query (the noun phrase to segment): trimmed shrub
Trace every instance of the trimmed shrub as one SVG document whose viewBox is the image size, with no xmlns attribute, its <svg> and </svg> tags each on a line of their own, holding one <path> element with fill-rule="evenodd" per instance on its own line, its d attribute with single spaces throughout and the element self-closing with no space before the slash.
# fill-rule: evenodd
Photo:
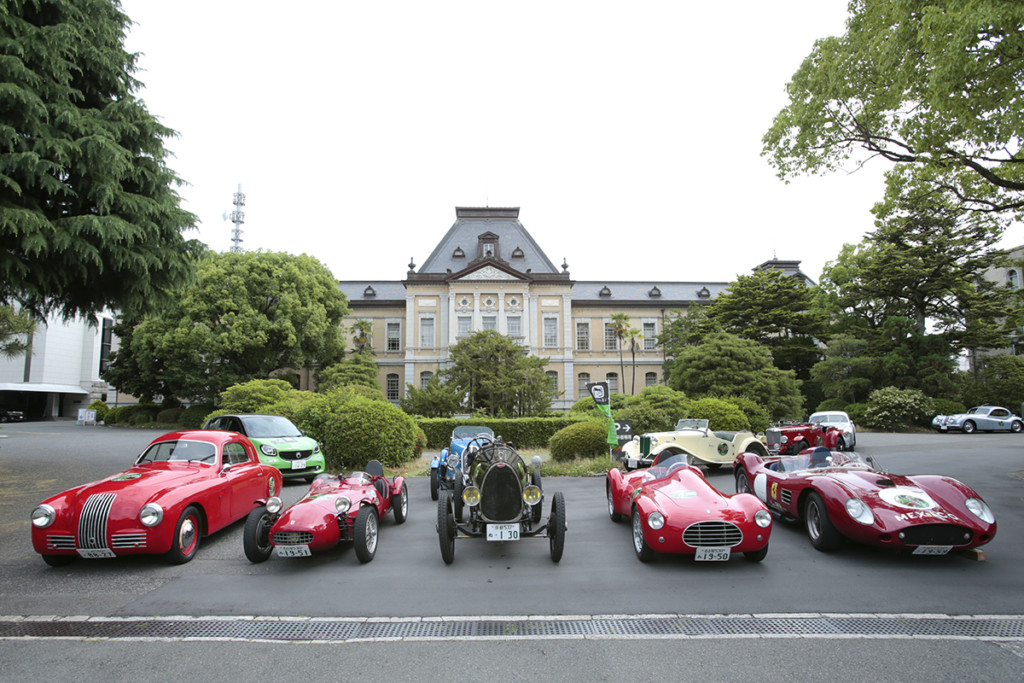
<svg viewBox="0 0 1024 683">
<path fill-rule="evenodd" d="M 518 449 L 529 448 L 545 448 L 552 435 L 568 425 L 592 419 L 578 414 L 569 416 L 564 415 L 560 417 L 546 418 L 539 417 L 521 418 L 466 417 L 458 418 L 415 418 L 417 423 L 425 432 L 427 439 L 427 448 L 440 449 L 448 446 L 453 429 L 458 426 L 467 425 L 476 425 L 490 427 L 495 434 Z"/>
<path fill-rule="evenodd" d="M 609 446 L 606 442 L 607 433 L 607 423 L 595 420 L 589 420 L 567 426 L 551 436 L 548 445 L 552 459 L 559 462 L 569 461 L 579 457 L 589 458 L 609 453 Z"/>
<path fill-rule="evenodd" d="M 150 404 L 133 404 L 110 409 L 106 415 L 105 424 L 140 425 L 149 424 L 153 422 L 159 409 L 156 405 Z"/>
<path fill-rule="evenodd" d="M 870 393 L 868 407 L 865 413 L 865 424 L 871 428 L 893 431 L 916 425 L 928 426 L 934 413 L 933 400 L 917 389 L 899 389 L 895 387 L 886 387 Z"/>
<path fill-rule="evenodd" d="M 820 402 L 814 412 L 841 411 L 846 411 L 846 406 L 849 404 L 844 399 L 836 398 L 830 398 Z"/>
<path fill-rule="evenodd" d="M 956 400 L 940 398 L 932 398 L 934 413 L 937 415 L 951 415 L 965 413 L 967 409 L 966 405 Z"/>
<path fill-rule="evenodd" d="M 648 403 L 636 403 L 614 413 L 615 420 L 629 420 L 632 424 L 633 434 L 667 431 L 673 428 L 675 423 L 669 413 Z"/>
<path fill-rule="evenodd" d="M 316 431 L 310 430 L 310 435 L 318 439 L 321 443 L 328 469 L 339 472 L 354 469 L 361 469 L 369 460 L 376 459 L 386 466 L 393 467 L 401 466 L 411 459 L 415 450 L 416 426 L 412 418 L 390 403 L 355 397 L 341 405 L 331 406 L 332 411 L 325 421 L 317 427 Z"/>
<path fill-rule="evenodd" d="M 105 422 L 106 416 L 110 409 L 104 401 L 97 399 L 90 403 L 87 409 L 96 411 L 96 422 Z"/>
<path fill-rule="evenodd" d="M 182 407 L 163 409 L 157 413 L 155 418 L 157 423 L 166 424 L 179 424 L 180 420 L 186 409 Z"/>
<path fill-rule="evenodd" d="M 422 456 L 427 444 L 427 438 L 422 428 L 416 425 L 415 430 L 416 430 L 416 434 L 414 446 L 414 451 L 413 455 L 414 459 L 418 459 Z"/>
<path fill-rule="evenodd" d="M 735 405 L 746 417 L 749 423 L 751 431 L 757 433 L 764 432 L 770 425 L 770 417 L 768 411 L 758 403 L 745 397 L 732 396 L 722 399 Z"/>
<path fill-rule="evenodd" d="M 690 403 L 688 418 L 709 419 L 709 429 L 716 431 L 738 431 L 750 429 L 750 422 L 744 413 L 734 404 L 727 400 L 716 398 L 701 398 Z"/>
<path fill-rule="evenodd" d="M 296 390 L 286 381 L 278 379 L 267 379 L 263 380 L 254 380 L 229 387 L 220 394 L 220 408 L 226 413 L 260 413 L 265 411 L 266 406 L 279 402 L 292 392 Z"/>
<path fill-rule="evenodd" d="M 865 424 L 866 414 L 868 407 L 868 403 L 852 403 L 847 405 L 844 409 L 855 424 Z"/>
</svg>

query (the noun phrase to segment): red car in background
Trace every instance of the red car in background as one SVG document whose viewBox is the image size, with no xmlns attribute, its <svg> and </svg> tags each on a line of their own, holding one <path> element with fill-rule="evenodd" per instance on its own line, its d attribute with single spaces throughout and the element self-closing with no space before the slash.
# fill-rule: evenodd
<svg viewBox="0 0 1024 683">
<path fill-rule="evenodd" d="M 275 495 L 282 487 L 282 476 L 276 468 L 261 464 L 253 445 L 245 436 L 227 431 L 174 431 L 157 438 L 139 455 L 133 467 L 105 479 L 70 489 L 45 500 L 31 513 L 33 546 L 49 566 L 67 565 L 77 557 L 102 558 L 142 554 L 164 554 L 173 563 L 186 563 L 194 557 L 201 539 L 244 517 L 264 499 Z"/>
<path fill-rule="evenodd" d="M 772 524 L 771 516 L 765 504 L 748 493 L 725 495 L 709 484 L 700 469 L 687 463 L 685 454 L 664 452 L 658 456 L 650 467 L 623 473 L 615 467 L 609 471 L 606 480 L 606 492 L 609 515 L 614 523 L 626 518 L 631 520 L 634 549 L 641 562 L 648 562 L 658 553 L 692 554 L 697 561 L 728 561 L 734 552 L 742 552 L 749 561 L 759 562 L 766 557 Z"/>
<path fill-rule="evenodd" d="M 836 550 L 843 538 L 870 545 L 908 550 L 916 554 L 939 555 L 980 546 L 991 541 L 996 532 L 995 518 L 988 506 L 972 488 L 952 478 L 934 475 L 902 476 L 881 471 L 872 458 L 865 459 L 853 452 L 842 453 L 818 447 L 793 456 L 761 457 L 751 453 L 740 454 L 733 465 L 737 492 L 752 492 L 771 509 L 787 519 L 802 519 L 812 546 L 821 551 Z"/>
<path fill-rule="evenodd" d="M 791 422 L 783 422 L 769 428 L 765 432 L 765 443 L 770 454 L 796 454 L 808 448 L 821 446 L 830 450 L 845 451 L 849 446 L 841 429 L 822 424 Z"/>
<path fill-rule="evenodd" d="M 377 547 L 380 519 L 390 511 L 394 513 L 395 524 L 403 524 L 408 515 L 408 493 L 404 477 L 398 476 L 389 482 L 379 461 L 371 460 L 364 470 L 337 476 L 323 474 L 316 477 L 304 497 L 282 512 L 282 501 L 275 497 L 250 513 L 245 526 L 243 544 L 246 557 L 253 563 L 267 561 L 275 547 L 278 557 L 306 557 L 317 551 L 327 550 L 342 542 L 353 542 L 357 558 L 363 563 L 372 561 Z"/>
</svg>

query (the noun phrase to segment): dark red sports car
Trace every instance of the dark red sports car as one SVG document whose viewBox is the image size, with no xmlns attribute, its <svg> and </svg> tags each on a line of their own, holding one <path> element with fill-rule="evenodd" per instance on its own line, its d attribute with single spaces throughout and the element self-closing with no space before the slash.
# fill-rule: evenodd
<svg viewBox="0 0 1024 683">
<path fill-rule="evenodd" d="M 137 554 L 164 554 L 174 563 L 189 562 L 197 550 L 201 538 L 245 517 L 261 500 L 280 492 L 283 478 L 276 468 L 261 464 L 252 442 L 238 433 L 200 430 L 171 432 L 155 439 L 137 459 L 134 466 L 109 478 L 70 489 L 45 500 L 31 512 L 33 548 L 52 566 L 66 565 L 77 557 L 104 558 Z"/>
<path fill-rule="evenodd" d="M 994 515 L 982 498 L 968 486 L 952 478 L 933 475 L 902 476 L 880 471 L 872 458 L 865 459 L 853 452 L 838 452 L 819 447 L 791 456 L 760 457 L 751 453 L 740 454 L 733 464 L 737 492 L 752 492 L 774 511 L 787 518 L 802 519 L 813 547 L 823 551 L 836 549 L 843 537 L 866 544 L 910 550 L 915 554 L 946 554 L 953 550 L 969 549 L 989 543 L 997 532 Z"/>
<path fill-rule="evenodd" d="M 764 504 L 748 493 L 729 495 L 723 494 L 708 483 L 700 469 L 687 464 L 685 454 L 674 454 L 666 451 L 657 457 L 651 467 L 623 473 L 615 467 L 607 473 L 606 490 L 609 515 L 616 522 L 628 517 L 632 522 L 634 550 L 642 562 L 650 561 L 656 553 L 692 554 L 697 561 L 721 561 L 730 559 L 733 552 L 742 552 L 748 560 L 758 562 L 764 559 L 767 553 L 772 524 L 771 515 Z"/>
<path fill-rule="evenodd" d="M 796 454 L 808 448 L 822 446 L 828 449 L 841 451 L 853 447 L 847 442 L 843 430 L 824 424 L 805 422 L 785 422 L 774 425 L 765 431 L 765 443 L 770 454 Z"/>
<path fill-rule="evenodd" d="M 388 511 L 393 511 L 396 524 L 403 524 L 408 514 L 408 493 L 404 477 L 398 476 L 389 482 L 379 461 L 371 460 L 364 470 L 338 476 L 323 474 L 316 477 L 304 497 L 282 512 L 282 500 L 273 497 L 251 512 L 246 522 L 243 543 L 246 556 L 252 562 L 264 562 L 275 548 L 279 557 L 302 557 L 331 548 L 344 541 L 353 542 L 357 558 L 364 563 L 373 560 L 378 542 L 379 521 Z"/>
</svg>

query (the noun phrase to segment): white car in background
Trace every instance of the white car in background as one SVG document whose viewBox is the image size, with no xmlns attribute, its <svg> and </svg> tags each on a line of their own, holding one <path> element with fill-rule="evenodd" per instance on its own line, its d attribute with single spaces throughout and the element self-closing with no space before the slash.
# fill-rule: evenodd
<svg viewBox="0 0 1024 683">
<path fill-rule="evenodd" d="M 846 412 L 840 411 L 823 411 L 813 413 L 807 421 L 813 424 L 817 424 L 836 428 L 842 431 L 847 450 L 853 450 L 856 446 L 856 428 L 854 423 Z"/>
</svg>

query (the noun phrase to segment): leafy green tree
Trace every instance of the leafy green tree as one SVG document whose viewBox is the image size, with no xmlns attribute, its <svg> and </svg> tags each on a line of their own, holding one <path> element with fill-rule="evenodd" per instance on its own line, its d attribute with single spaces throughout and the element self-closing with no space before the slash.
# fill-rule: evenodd
<svg viewBox="0 0 1024 683">
<path fill-rule="evenodd" d="M 492 329 L 474 333 L 450 348 L 452 366 L 442 371 L 442 379 L 465 398 L 465 404 L 470 411 L 481 411 L 491 416 L 514 417 L 540 414 L 548 409 L 555 396 L 555 389 L 544 371 L 547 359 L 527 355 L 523 347 Z"/>
<path fill-rule="evenodd" d="M 677 310 L 670 311 L 666 316 L 663 332 L 658 336 L 658 344 L 666 348 L 676 349 L 685 346 L 693 346 L 701 343 L 705 336 L 713 332 L 722 331 L 718 323 L 708 316 L 709 304 L 702 305 L 690 305 L 685 311 Z"/>
<path fill-rule="evenodd" d="M 39 320 L 54 311 L 67 318 L 79 315 L 92 319 L 105 308 L 138 313 L 167 300 L 188 280 L 202 245 L 181 235 L 195 224 L 195 216 L 180 208 L 179 179 L 168 167 L 164 140 L 175 134 L 150 113 L 136 94 L 141 84 L 135 79 L 136 57 L 122 46 L 130 19 L 110 0 L 16 0 L 0 8 L 0 60 L 3 84 L 0 99 L 0 304 L 16 303 Z"/>
<path fill-rule="evenodd" d="M 438 375 L 434 375 L 429 380 L 426 387 L 420 388 L 408 383 L 405 397 L 400 400 L 400 406 L 406 413 L 428 417 L 450 417 L 461 409 L 462 395 L 460 391 L 447 383 L 443 383 Z"/>
<path fill-rule="evenodd" d="M 970 405 L 991 404 L 1004 406 L 1018 414 L 1024 399 L 1024 357 L 1001 354 L 980 359 L 977 371 L 968 381 L 964 391 L 964 402 Z"/>
<path fill-rule="evenodd" d="M 344 342 L 341 321 L 349 308 L 330 271 L 314 258 L 277 253 L 243 253 L 209 254 L 198 264 L 196 284 L 181 289 L 173 301 L 137 322 L 127 317 L 115 331 L 122 341 L 103 377 L 120 390 L 144 397 L 159 395 L 197 401 L 210 400 L 229 386 L 257 378 L 266 378 L 273 370 L 331 364 L 342 357 Z"/>
<path fill-rule="evenodd" d="M 35 330 L 36 322 L 28 313 L 0 303 L 0 356 L 11 358 L 24 353 L 30 348 L 31 335 Z"/>
<path fill-rule="evenodd" d="M 1024 216 L 1024 166 L 1020 155 L 1024 129 L 1024 107 L 1020 106 L 1019 93 L 1024 91 L 1024 3 L 1001 0 L 892 0 L 888 2 L 850 0 L 846 34 L 819 40 L 787 87 L 790 103 L 778 114 L 763 140 L 765 153 L 783 178 L 806 172 L 828 172 L 877 155 L 895 164 L 887 174 L 887 202 L 937 194 L 969 211 L 1001 214 L 1004 222 Z"/>
<path fill-rule="evenodd" d="M 825 359 L 814 365 L 811 370 L 811 375 L 814 380 L 819 382 L 826 397 L 840 399 L 845 403 L 866 401 L 871 391 L 882 383 L 881 358 L 865 355 L 870 342 L 845 334 L 832 336 L 825 351 Z"/>
<path fill-rule="evenodd" d="M 325 393 L 335 388 L 344 386 L 357 385 L 372 387 L 381 390 L 378 378 L 378 368 L 372 356 L 364 351 L 354 353 L 338 362 L 323 368 L 317 375 L 317 392 Z"/>
<path fill-rule="evenodd" d="M 793 370 L 799 379 L 809 379 L 811 366 L 821 357 L 814 339 L 823 337 L 826 330 L 826 320 L 823 312 L 816 306 L 814 292 L 801 281 L 778 270 L 759 270 L 750 275 L 742 275 L 706 308 L 706 314 L 721 330 L 759 343 L 769 348 L 776 366 L 785 370 Z"/>
<path fill-rule="evenodd" d="M 802 411 L 802 397 L 793 371 L 783 371 L 773 365 L 769 350 L 761 344 L 726 333 L 714 333 L 707 336 L 702 344 L 671 350 L 674 357 L 665 364 L 668 386 L 694 397 L 721 396 L 741 396 L 769 407 L 773 418 L 798 417 Z"/>
</svg>

